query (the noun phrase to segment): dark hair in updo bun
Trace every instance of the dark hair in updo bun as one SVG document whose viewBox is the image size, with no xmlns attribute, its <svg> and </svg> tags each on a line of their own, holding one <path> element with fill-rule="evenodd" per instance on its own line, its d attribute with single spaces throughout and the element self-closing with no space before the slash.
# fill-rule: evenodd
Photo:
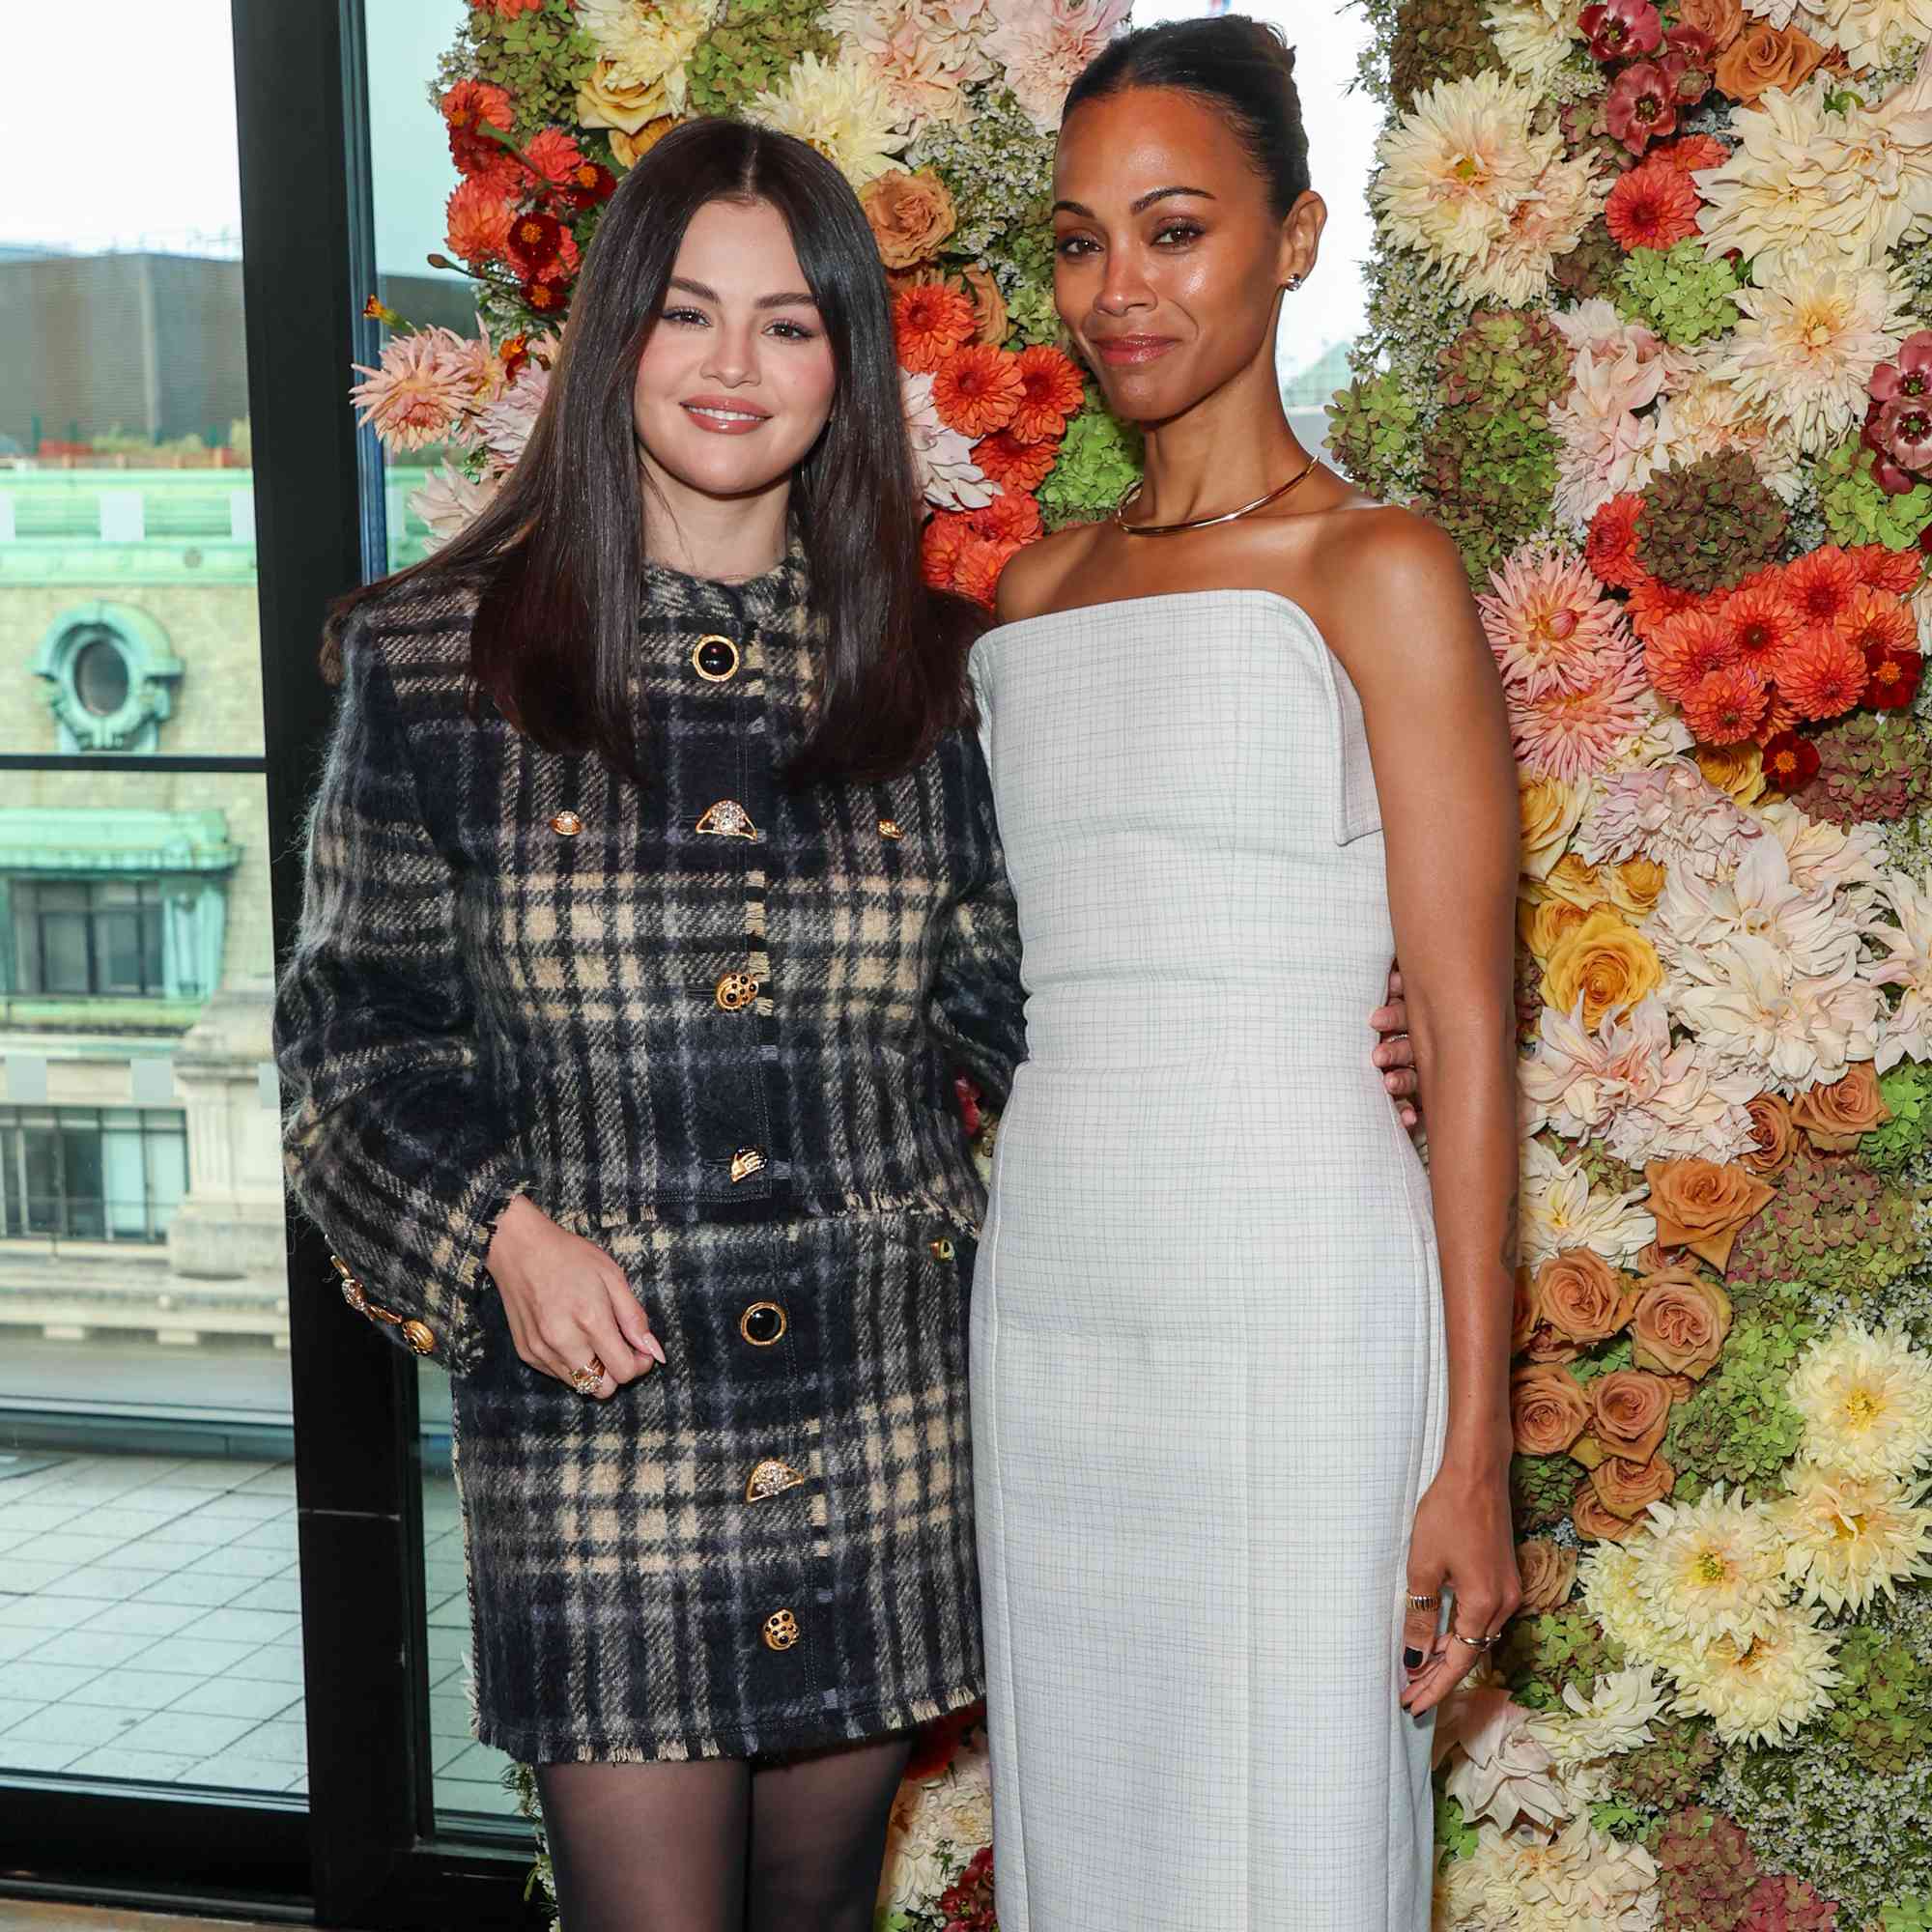
<svg viewBox="0 0 1932 1932">
<path fill-rule="evenodd" d="M 1311 185 L 1300 102 L 1293 75 L 1294 53 L 1276 27 L 1242 15 L 1222 15 L 1137 29 L 1111 43 L 1076 78 L 1064 106 L 1067 117 L 1082 103 L 1133 88 L 1169 88 L 1183 91 L 1224 113 L 1267 187 L 1271 212 L 1279 221 Z"/>
</svg>

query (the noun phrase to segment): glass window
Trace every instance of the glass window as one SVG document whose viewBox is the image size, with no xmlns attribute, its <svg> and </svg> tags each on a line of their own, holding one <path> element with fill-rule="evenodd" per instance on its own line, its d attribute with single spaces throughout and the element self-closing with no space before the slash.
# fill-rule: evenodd
<svg viewBox="0 0 1932 1932">
<path fill-rule="evenodd" d="M 166 990 L 163 963 L 163 904 L 157 881 L 53 882 L 16 880 L 13 885 L 20 991 L 57 995 L 160 995 Z"/>
</svg>

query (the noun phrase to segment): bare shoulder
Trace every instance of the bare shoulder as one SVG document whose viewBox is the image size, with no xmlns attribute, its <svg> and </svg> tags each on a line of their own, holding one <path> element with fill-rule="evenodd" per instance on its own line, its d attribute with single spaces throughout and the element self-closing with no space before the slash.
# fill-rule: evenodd
<svg viewBox="0 0 1932 1932">
<path fill-rule="evenodd" d="M 1389 602 L 1406 607 L 1413 599 L 1435 596 L 1450 600 L 1459 609 L 1469 602 L 1467 578 L 1455 545 L 1444 530 L 1431 520 L 1401 506 L 1378 504 L 1337 512 L 1325 519 L 1318 539 L 1324 571 L 1349 587 L 1351 596 L 1385 615 Z"/>
<path fill-rule="evenodd" d="M 1059 589 L 1086 558 L 1099 526 L 1094 525 L 1076 525 L 1045 537 L 1016 553 L 1001 574 L 997 589 L 995 619 L 1000 624 L 1015 622 L 1049 611 L 1056 607 Z"/>
</svg>

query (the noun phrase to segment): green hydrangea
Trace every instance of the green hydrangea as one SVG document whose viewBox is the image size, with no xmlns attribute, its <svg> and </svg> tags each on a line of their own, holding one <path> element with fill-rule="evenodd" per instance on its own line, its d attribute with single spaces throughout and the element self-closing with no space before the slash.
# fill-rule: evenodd
<svg viewBox="0 0 1932 1932">
<path fill-rule="evenodd" d="M 1596 1800 L 1588 1804 L 1588 1815 L 1591 1823 L 1597 1830 L 1613 1838 L 1625 1841 L 1635 1841 L 1645 1833 L 1648 1822 L 1642 1813 L 1619 1800 Z"/>
<path fill-rule="evenodd" d="M 1471 1855 L 1477 1845 L 1479 1833 L 1476 1827 L 1470 1824 L 1457 1800 L 1438 1788 L 1435 1795 L 1435 1837 L 1439 1864 Z"/>
<path fill-rule="evenodd" d="M 931 168 L 953 196 L 957 224 L 947 252 L 961 259 L 998 258 L 1010 252 L 1016 233 L 1050 231 L 1054 137 L 1039 132 L 1008 89 L 1000 89 L 977 109 L 968 127 L 933 123 L 909 148 L 903 164 L 910 170 Z"/>
<path fill-rule="evenodd" d="M 1580 1167 L 1594 1194 L 1621 1194 L 1648 1185 L 1642 1170 L 1620 1160 L 1600 1141 L 1588 1141 L 1579 1146 Z M 1567 1144 L 1558 1143 L 1560 1150 L 1567 1155 L 1570 1150 Z"/>
<path fill-rule="evenodd" d="M 1550 318 L 1543 312 L 1500 308 L 1477 310 L 1438 357 L 1441 399 L 1448 406 L 1466 410 L 1478 420 L 1511 417 L 1537 421 L 1570 387 L 1573 351 Z"/>
<path fill-rule="evenodd" d="M 1053 237 L 1048 226 L 1014 229 L 1007 235 L 1004 255 L 990 266 L 1008 305 L 1009 344 L 1015 338 L 1024 346 L 1058 344 L 1064 333 L 1053 300 Z"/>
<path fill-rule="evenodd" d="M 1486 588 L 1491 574 L 1510 554 L 1548 526 L 1556 483 L 1555 440 L 1539 412 L 1481 413 L 1467 407 L 1442 409 L 1424 439 L 1416 480 L 1426 506 L 1457 544 L 1473 587 Z"/>
<path fill-rule="evenodd" d="M 1623 1333 L 1570 1365 L 1573 1376 L 1580 1382 L 1587 1382 L 1602 1375 L 1615 1370 L 1631 1368 L 1634 1364 L 1634 1343 L 1629 1334 Z"/>
<path fill-rule="evenodd" d="M 1834 1692 L 1833 1705 L 1815 1723 L 1839 1741 L 1858 1763 L 1876 1776 L 1895 1776 L 1916 1760 L 1932 1754 L 1932 1674 L 1902 1638 L 1859 1624 L 1847 1632 L 1837 1651 L 1837 1662 L 1843 1681 Z"/>
<path fill-rule="evenodd" d="M 1109 514 L 1142 472 L 1142 439 L 1138 430 L 1111 415 L 1091 390 L 1085 407 L 1069 422 L 1054 467 L 1037 493 L 1046 521 L 1052 529 Z"/>
<path fill-rule="evenodd" d="M 1820 756 L 1820 772 L 1798 793 L 1796 801 L 1808 814 L 1841 826 L 1869 821 L 1897 819 L 1932 805 L 1932 737 L 1925 721 L 1905 710 L 1855 712 L 1810 734 Z"/>
<path fill-rule="evenodd" d="M 1872 459 L 1855 434 L 1820 460 L 1817 469 L 1820 507 L 1833 541 L 1849 546 L 1875 542 L 1899 551 L 1910 547 L 1932 519 L 1932 487 L 1921 483 L 1903 496 L 1889 496 L 1871 478 Z"/>
<path fill-rule="evenodd" d="M 1669 1932 L 1733 1932 L 1743 1919 L 1749 1896 L 1758 1882 L 1759 1865 L 1746 1835 L 1734 1820 L 1701 1805 L 1676 1811 L 1662 1822 L 1651 1850 L 1658 1868 L 1660 1925 Z"/>
<path fill-rule="evenodd" d="M 1373 497 L 1387 497 L 1398 494 L 1412 462 L 1421 407 L 1399 378 L 1391 374 L 1356 378 L 1348 387 L 1336 392 L 1328 408 L 1328 452 L 1344 473 Z"/>
<path fill-rule="evenodd" d="M 1435 81 L 1462 79 L 1487 70 L 1500 69 L 1501 63 L 1485 22 L 1489 0 L 1398 0 L 1392 36 L 1387 42 L 1390 90 L 1396 106 L 1406 109 Z"/>
<path fill-rule="evenodd" d="M 1932 1066 L 1904 1061 L 1879 1079 L 1880 1094 L 1892 1118 L 1861 1138 L 1858 1151 L 1860 1159 L 1876 1173 L 1894 1179 L 1932 1142 Z"/>
<path fill-rule="evenodd" d="M 1932 1932 L 1932 1893 L 1896 1898 L 1880 1907 L 1879 1923 L 1883 1932 Z"/>
<path fill-rule="evenodd" d="M 825 0 L 728 0 L 722 14 L 692 54 L 686 69 L 691 109 L 703 114 L 734 114 L 760 94 L 778 88 L 800 58 L 809 51 L 827 59 L 837 53 L 837 39 L 820 25 Z"/>
<path fill-rule="evenodd" d="M 1718 1366 L 1686 1400 L 1673 1405 L 1662 1453 L 1679 1473 L 1673 1499 L 1690 1503 L 1717 1481 L 1743 1487 L 1755 1501 L 1781 1492 L 1780 1471 L 1796 1453 L 1803 1435 L 1803 1421 L 1785 1397 L 1785 1387 L 1804 1347 L 1816 1332 L 1815 1325 L 1798 1315 L 1740 1321 L 1729 1335 Z"/>
<path fill-rule="evenodd" d="M 1697 239 L 1686 239 L 1665 251 L 1642 247 L 1632 250 L 1617 273 L 1617 305 L 1626 316 L 1643 321 L 1672 345 L 1692 346 L 1724 333 L 1735 326 L 1741 314 L 1733 298 L 1740 278 L 1726 258 L 1708 256 Z"/>
<path fill-rule="evenodd" d="M 595 66 L 595 43 L 577 25 L 572 0 L 545 0 L 542 8 L 504 21 L 486 6 L 471 9 L 457 42 L 439 68 L 439 92 L 464 76 L 477 78 L 507 89 L 513 102 L 512 131 L 521 142 L 547 126 L 559 125 L 575 132 L 577 85 Z"/>
<path fill-rule="evenodd" d="M 1528 1535 L 1567 1520 L 1582 1471 L 1569 1455 L 1546 1456 L 1515 1455 L 1511 1464 L 1511 1490 L 1513 1520 L 1518 1535 Z"/>
<path fill-rule="evenodd" d="M 1719 1755 L 1716 1737 L 1709 1723 L 1691 1718 L 1653 1719 L 1651 1743 L 1609 1759 L 1607 1775 L 1611 1786 L 1627 1804 L 1641 1809 L 1655 1812 L 1669 1811 L 1690 1803 L 1701 1792 Z"/>
<path fill-rule="evenodd" d="M 1701 596 L 1744 579 L 1779 556 L 1787 531 L 1788 510 L 1764 483 L 1747 453 L 1725 449 L 1687 466 L 1672 465 L 1655 475 L 1642 493 L 1643 506 L 1636 550 L 1640 563 L 1662 582 Z"/>
<path fill-rule="evenodd" d="M 1579 1604 L 1513 1622 L 1493 1655 L 1495 1664 L 1516 1701 L 1532 1710 L 1549 1710 L 1561 1706 L 1564 1688 L 1573 1684 L 1587 1696 L 1599 1677 L 1623 1667 L 1624 1654 Z"/>
</svg>

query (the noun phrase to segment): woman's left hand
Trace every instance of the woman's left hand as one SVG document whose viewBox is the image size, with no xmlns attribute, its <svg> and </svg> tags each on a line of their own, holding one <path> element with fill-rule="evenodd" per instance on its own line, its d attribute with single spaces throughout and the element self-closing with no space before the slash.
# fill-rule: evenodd
<svg viewBox="0 0 1932 1932">
<path fill-rule="evenodd" d="M 1433 1709 L 1492 1647 L 1458 1640 L 1455 1633 L 1475 1639 L 1498 1634 L 1522 1601 L 1511 1523 L 1507 1453 L 1468 1466 L 1447 1460 L 1417 1506 L 1408 1553 L 1406 1590 L 1414 1595 L 1446 1597 L 1450 1613 L 1447 1629 L 1438 1633 L 1438 1611 L 1407 1609 L 1404 1621 L 1406 1685 L 1399 1701 L 1413 1716 Z M 1420 1663 L 1408 1663 L 1420 1652 Z"/>
<path fill-rule="evenodd" d="M 1419 1088 L 1412 1046 L 1407 1030 L 1407 1012 L 1399 965 L 1392 965 L 1387 983 L 1387 1003 L 1370 1013 L 1370 1025 L 1380 1037 L 1372 1053 L 1372 1062 L 1381 1072 L 1385 1089 L 1397 1104 L 1398 1115 L 1404 1126 L 1413 1132 L 1420 1124 Z"/>
</svg>

